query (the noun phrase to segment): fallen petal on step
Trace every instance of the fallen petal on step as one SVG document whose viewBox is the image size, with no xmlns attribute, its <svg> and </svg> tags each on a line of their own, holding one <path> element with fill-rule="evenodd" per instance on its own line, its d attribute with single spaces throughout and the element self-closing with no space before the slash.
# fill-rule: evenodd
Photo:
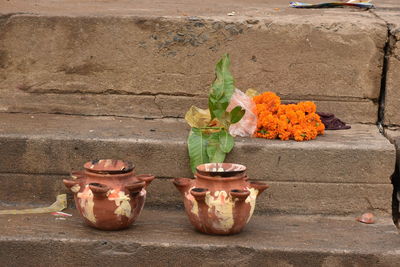
<svg viewBox="0 0 400 267">
<path fill-rule="evenodd" d="M 356 220 L 362 223 L 368 224 L 372 224 L 375 223 L 375 216 L 371 213 L 365 213 L 360 216 L 361 217 L 356 218 Z"/>
<path fill-rule="evenodd" d="M 72 217 L 71 216 L 73 215 L 68 213 L 67 213 L 59 211 L 57 212 L 52 212 L 51 214 L 55 216 Z"/>
</svg>

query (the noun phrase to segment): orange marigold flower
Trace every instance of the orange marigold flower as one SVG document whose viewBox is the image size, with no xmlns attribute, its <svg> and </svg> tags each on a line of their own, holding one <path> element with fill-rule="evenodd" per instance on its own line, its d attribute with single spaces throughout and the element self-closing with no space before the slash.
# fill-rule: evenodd
<svg viewBox="0 0 400 267">
<path fill-rule="evenodd" d="M 253 98 L 253 99 L 256 104 L 256 113 L 258 117 L 257 126 L 256 137 L 271 139 L 279 138 L 282 140 L 286 140 L 293 139 L 297 141 L 311 140 L 316 138 L 320 134 L 324 134 L 325 127 L 320 118 L 316 113 L 316 107 L 315 103 L 309 101 L 296 104 L 289 104 L 285 105 L 281 104 L 280 99 L 277 95 L 271 92 L 267 92 Z"/>
<path fill-rule="evenodd" d="M 280 97 L 278 97 L 275 93 L 271 92 L 266 92 L 262 94 L 254 97 L 253 99 L 256 104 L 261 104 L 266 105 L 262 108 L 272 112 L 273 112 L 277 111 L 280 105 Z"/>
<path fill-rule="evenodd" d="M 309 114 L 311 113 L 315 113 L 316 111 L 316 107 L 315 103 L 314 103 L 310 101 L 305 101 L 307 102 L 301 102 L 297 104 L 300 110 L 304 112 Z"/>
</svg>

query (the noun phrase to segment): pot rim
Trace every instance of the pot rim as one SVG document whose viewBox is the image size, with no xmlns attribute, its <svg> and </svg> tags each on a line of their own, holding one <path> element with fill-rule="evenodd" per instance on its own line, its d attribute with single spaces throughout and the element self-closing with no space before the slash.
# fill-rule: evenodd
<svg viewBox="0 0 400 267">
<path fill-rule="evenodd" d="M 210 176 L 214 177 L 216 176 L 229 178 L 227 177 L 240 176 L 245 172 L 247 168 L 243 165 L 235 163 L 207 163 L 199 165 L 196 168 L 196 174 L 199 174 L 205 176 Z"/>
<path fill-rule="evenodd" d="M 89 161 L 84 164 L 84 168 L 87 172 L 101 174 L 121 174 L 128 173 L 132 172 L 135 168 L 135 166 L 132 162 L 116 159 L 100 159 L 96 160 L 93 160 Z"/>
<path fill-rule="evenodd" d="M 216 181 L 228 182 L 238 180 L 242 180 L 240 179 L 246 180 L 247 176 L 246 174 L 240 175 L 228 176 L 230 177 L 224 176 L 216 176 L 204 175 L 197 173 L 195 175 L 196 179 L 197 178 L 209 180 Z"/>
<path fill-rule="evenodd" d="M 136 178 L 134 171 L 132 171 L 124 173 L 109 173 L 103 172 L 105 173 L 97 172 L 93 172 L 86 170 L 84 170 L 84 176 L 90 177 L 96 179 L 127 179 L 132 177 Z"/>
</svg>

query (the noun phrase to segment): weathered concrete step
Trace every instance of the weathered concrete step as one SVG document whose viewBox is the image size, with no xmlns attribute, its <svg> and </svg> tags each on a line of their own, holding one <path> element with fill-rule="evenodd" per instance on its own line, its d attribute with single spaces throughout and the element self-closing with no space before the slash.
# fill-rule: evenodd
<svg viewBox="0 0 400 267">
<path fill-rule="evenodd" d="M 0 112 L 44 113 L 72 115 L 113 116 L 118 116 L 138 118 L 183 118 L 188 109 L 193 105 L 207 109 L 208 101 L 206 97 L 171 95 L 135 95 L 113 94 L 70 94 L 44 93 L 36 94 L 12 91 L 10 92 L 4 91 L 0 96 Z M 344 101 L 339 98 L 327 100 L 315 100 L 315 97 L 308 96 L 296 97 L 290 97 L 280 96 L 287 102 L 314 101 L 318 107 L 318 111 L 334 113 L 336 116 L 346 122 L 367 123 L 376 123 L 378 104 L 366 99 L 350 101 Z"/>
<path fill-rule="evenodd" d="M 72 116 L 40 114 L 4 114 L 0 115 L 0 149 L 1 153 L 0 169 L 2 173 L 67 174 L 73 169 L 81 168 L 82 164 L 89 159 L 104 158 L 122 158 L 134 161 L 139 172 L 150 172 L 161 177 L 191 176 L 186 143 L 189 127 L 184 121 L 174 119 L 152 120 L 112 117 Z M 265 179 L 279 181 L 328 182 L 385 184 L 393 169 L 395 150 L 393 145 L 383 136 L 374 125 L 352 125 L 352 129 L 343 131 L 326 131 L 326 135 L 320 136 L 315 140 L 306 142 L 271 140 L 255 138 L 237 138 L 235 147 L 226 161 L 239 162 L 247 166 L 249 175 L 256 179 Z"/>
<path fill-rule="evenodd" d="M 389 36 L 386 55 L 386 68 L 384 100 L 385 100 L 384 107 L 384 114 L 383 123 L 387 125 L 395 125 L 400 126 L 400 114 L 397 109 L 400 105 L 400 31 L 400 17 L 398 16 L 400 8 L 398 0 L 386 0 L 379 6 L 383 8 L 376 9 L 375 14 L 387 22 L 389 30 Z"/>
<path fill-rule="evenodd" d="M 52 215 L 28 215 L 0 216 L 0 260 L 4 266 L 133 266 L 143 265 L 160 266 L 324 266 L 398 266 L 400 255 L 398 248 L 400 237 L 389 218 L 378 218 L 377 224 L 367 225 L 356 222 L 353 217 L 289 216 L 254 216 L 243 232 L 233 236 L 211 236 L 198 233 L 192 227 L 183 211 L 166 211 L 145 209 L 134 226 L 127 230 L 114 232 L 98 231 L 83 225 L 75 211 L 72 216 L 60 221 Z"/>
<path fill-rule="evenodd" d="M 266 180 L 270 187 L 258 200 L 257 211 L 263 213 L 319 214 L 354 214 L 363 211 L 369 211 L 381 214 L 390 214 L 392 185 L 388 183 L 382 184 L 348 183 L 323 183 L 301 182 L 283 182 Z M 61 181 L 70 178 L 66 175 L 48 175 L 0 173 L 0 183 L 4 186 L 0 187 L 0 204 L 12 207 L 18 207 L 22 205 L 29 205 L 36 206 L 53 201 L 58 194 L 67 193 Z M 182 200 L 171 179 L 167 178 L 157 178 L 148 189 L 147 206 L 154 207 L 171 208 L 182 207 Z"/>
<path fill-rule="evenodd" d="M 155 181 L 151 187 L 148 201 L 151 205 L 164 206 L 180 204 L 179 195 L 167 178 L 180 177 L 192 177 L 189 167 L 186 144 L 188 128 L 184 122 L 175 119 L 153 120 L 143 120 L 129 118 L 26 114 L 0 114 L 0 179 L 4 185 L 0 189 L 3 202 L 34 202 L 42 199 L 53 199 L 56 194 L 62 191 L 61 179 L 73 169 L 80 169 L 84 162 L 98 158 L 119 158 L 133 161 L 136 165 L 138 173 L 150 173 L 162 178 Z M 340 131 L 328 131 L 316 140 L 308 142 L 283 141 L 246 138 L 237 138 L 235 148 L 228 156 L 227 161 L 242 163 L 248 167 L 248 174 L 252 179 L 267 180 L 271 185 L 271 190 L 260 199 L 260 210 L 302 213 L 349 213 L 364 210 L 390 210 L 391 186 L 389 178 L 394 169 L 395 157 L 394 146 L 378 132 L 376 126 L 366 125 L 353 125 L 352 130 Z M 19 189 L 25 187 L 28 191 Z"/>
<path fill-rule="evenodd" d="M 223 0 L 218 2 L 207 0 L 200 3 L 196 0 L 180 2 L 173 0 L 126 1 L 120 0 L 109 2 L 89 0 L 84 2 L 60 0 L 56 5 L 50 0 L 42 0 L 34 4 L 19 0 L 2 3 L 0 25 L 0 110 L 11 112 L 60 112 L 73 114 L 151 116 L 183 116 L 188 106 L 205 97 L 214 78 L 214 64 L 223 53 L 229 52 L 232 57 L 232 69 L 237 87 L 243 89 L 252 88 L 275 91 L 288 100 L 321 100 L 323 111 L 333 112 L 348 122 L 376 123 L 381 80 L 384 48 L 388 33 L 386 23 L 370 12 L 343 9 L 325 10 L 298 10 L 289 8 L 287 0 L 262 1 L 258 0 L 242 1 Z M 226 16 L 233 9 L 237 12 L 235 16 Z M 84 108 L 78 108 L 83 101 Z"/>
</svg>

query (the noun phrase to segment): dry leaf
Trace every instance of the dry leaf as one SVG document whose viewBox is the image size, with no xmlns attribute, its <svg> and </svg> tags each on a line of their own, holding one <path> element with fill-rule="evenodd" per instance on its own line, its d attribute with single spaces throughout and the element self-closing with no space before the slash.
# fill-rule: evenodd
<svg viewBox="0 0 400 267">
<path fill-rule="evenodd" d="M 205 127 L 210 123 L 211 117 L 210 113 L 208 109 L 201 109 L 195 106 L 191 106 L 191 107 L 186 114 L 185 117 L 186 122 L 192 127 L 196 128 L 200 128 Z"/>
<path fill-rule="evenodd" d="M 10 214 L 14 215 L 19 214 L 30 214 L 47 213 L 60 211 L 64 210 L 67 206 L 67 203 L 66 194 L 62 194 L 57 196 L 56 201 L 50 206 L 46 207 L 29 209 L 13 210 L 0 210 L 0 215 Z"/>
<path fill-rule="evenodd" d="M 244 93 L 251 98 L 255 97 L 255 96 L 259 95 L 259 92 L 255 89 L 249 88 L 251 89 L 249 89 Z"/>
</svg>

